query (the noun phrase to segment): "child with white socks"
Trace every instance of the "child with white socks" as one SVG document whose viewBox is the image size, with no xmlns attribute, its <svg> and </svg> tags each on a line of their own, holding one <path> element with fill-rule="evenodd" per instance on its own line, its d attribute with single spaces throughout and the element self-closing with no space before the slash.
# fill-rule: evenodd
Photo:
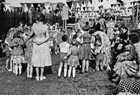
<svg viewBox="0 0 140 95">
<path fill-rule="evenodd" d="M 67 35 L 63 35 L 62 38 L 63 43 L 62 41 L 59 46 L 60 48 L 60 63 L 58 71 L 58 77 L 62 76 L 61 75 L 62 69 L 64 65 L 64 77 L 68 76 L 67 75 L 67 65 L 68 67 L 67 59 L 64 59 L 64 58 L 67 54 L 69 52 L 70 44 L 66 41 L 68 40 L 68 36 Z"/>
<path fill-rule="evenodd" d="M 23 52 L 23 47 L 22 46 L 24 42 L 22 38 L 21 37 L 21 31 L 17 31 L 14 35 L 13 39 L 10 46 L 12 47 L 12 53 L 11 60 L 13 64 L 13 73 L 15 73 L 17 75 L 21 75 L 22 71 L 22 64 L 20 63 L 24 63 L 25 59 L 24 61 Z"/>
<path fill-rule="evenodd" d="M 68 77 L 71 77 L 71 71 L 72 73 L 72 74 L 73 79 L 76 75 L 76 69 L 79 64 L 79 55 L 78 57 L 79 53 L 79 50 L 78 45 L 76 39 L 73 39 L 72 41 L 72 45 L 69 50 L 68 54 L 63 58 L 66 59 L 68 58 L 68 62 L 69 68 L 68 73 Z"/>
</svg>

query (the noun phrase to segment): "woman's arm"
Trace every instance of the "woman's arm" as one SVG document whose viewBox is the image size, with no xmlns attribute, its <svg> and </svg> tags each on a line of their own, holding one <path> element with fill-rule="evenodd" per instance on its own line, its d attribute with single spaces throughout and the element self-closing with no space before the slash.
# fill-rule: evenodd
<svg viewBox="0 0 140 95">
<path fill-rule="evenodd" d="M 28 36 L 25 40 L 24 42 L 26 43 L 33 35 L 34 33 L 32 29 L 30 33 Z"/>
</svg>

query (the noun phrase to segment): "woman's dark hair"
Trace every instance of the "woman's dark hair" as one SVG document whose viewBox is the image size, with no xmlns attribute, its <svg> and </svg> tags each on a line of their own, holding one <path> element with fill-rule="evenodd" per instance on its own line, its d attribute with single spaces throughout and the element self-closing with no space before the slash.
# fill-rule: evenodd
<svg viewBox="0 0 140 95">
<path fill-rule="evenodd" d="M 39 21 L 44 22 L 45 20 L 45 15 L 42 13 L 37 16 L 37 21 Z"/>
<path fill-rule="evenodd" d="M 139 41 L 139 34 L 137 33 L 132 33 L 129 35 L 129 39 L 132 43 L 133 44 L 140 42 Z"/>
<path fill-rule="evenodd" d="M 62 41 L 66 42 L 68 40 L 68 36 L 67 35 L 63 35 L 62 37 Z"/>
</svg>

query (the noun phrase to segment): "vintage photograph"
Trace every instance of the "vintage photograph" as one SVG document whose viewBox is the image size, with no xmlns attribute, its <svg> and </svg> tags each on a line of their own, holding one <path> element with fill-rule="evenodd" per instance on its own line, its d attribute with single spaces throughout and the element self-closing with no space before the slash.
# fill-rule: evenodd
<svg viewBox="0 0 140 95">
<path fill-rule="evenodd" d="M 140 0 L 0 0 L 0 95 L 140 95 Z"/>
</svg>

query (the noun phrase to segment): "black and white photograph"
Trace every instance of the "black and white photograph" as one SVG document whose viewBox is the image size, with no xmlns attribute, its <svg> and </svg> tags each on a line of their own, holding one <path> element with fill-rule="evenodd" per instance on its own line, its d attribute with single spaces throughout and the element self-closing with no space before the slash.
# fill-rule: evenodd
<svg viewBox="0 0 140 95">
<path fill-rule="evenodd" d="M 140 0 L 0 0 L 0 95 L 140 95 Z"/>
</svg>

